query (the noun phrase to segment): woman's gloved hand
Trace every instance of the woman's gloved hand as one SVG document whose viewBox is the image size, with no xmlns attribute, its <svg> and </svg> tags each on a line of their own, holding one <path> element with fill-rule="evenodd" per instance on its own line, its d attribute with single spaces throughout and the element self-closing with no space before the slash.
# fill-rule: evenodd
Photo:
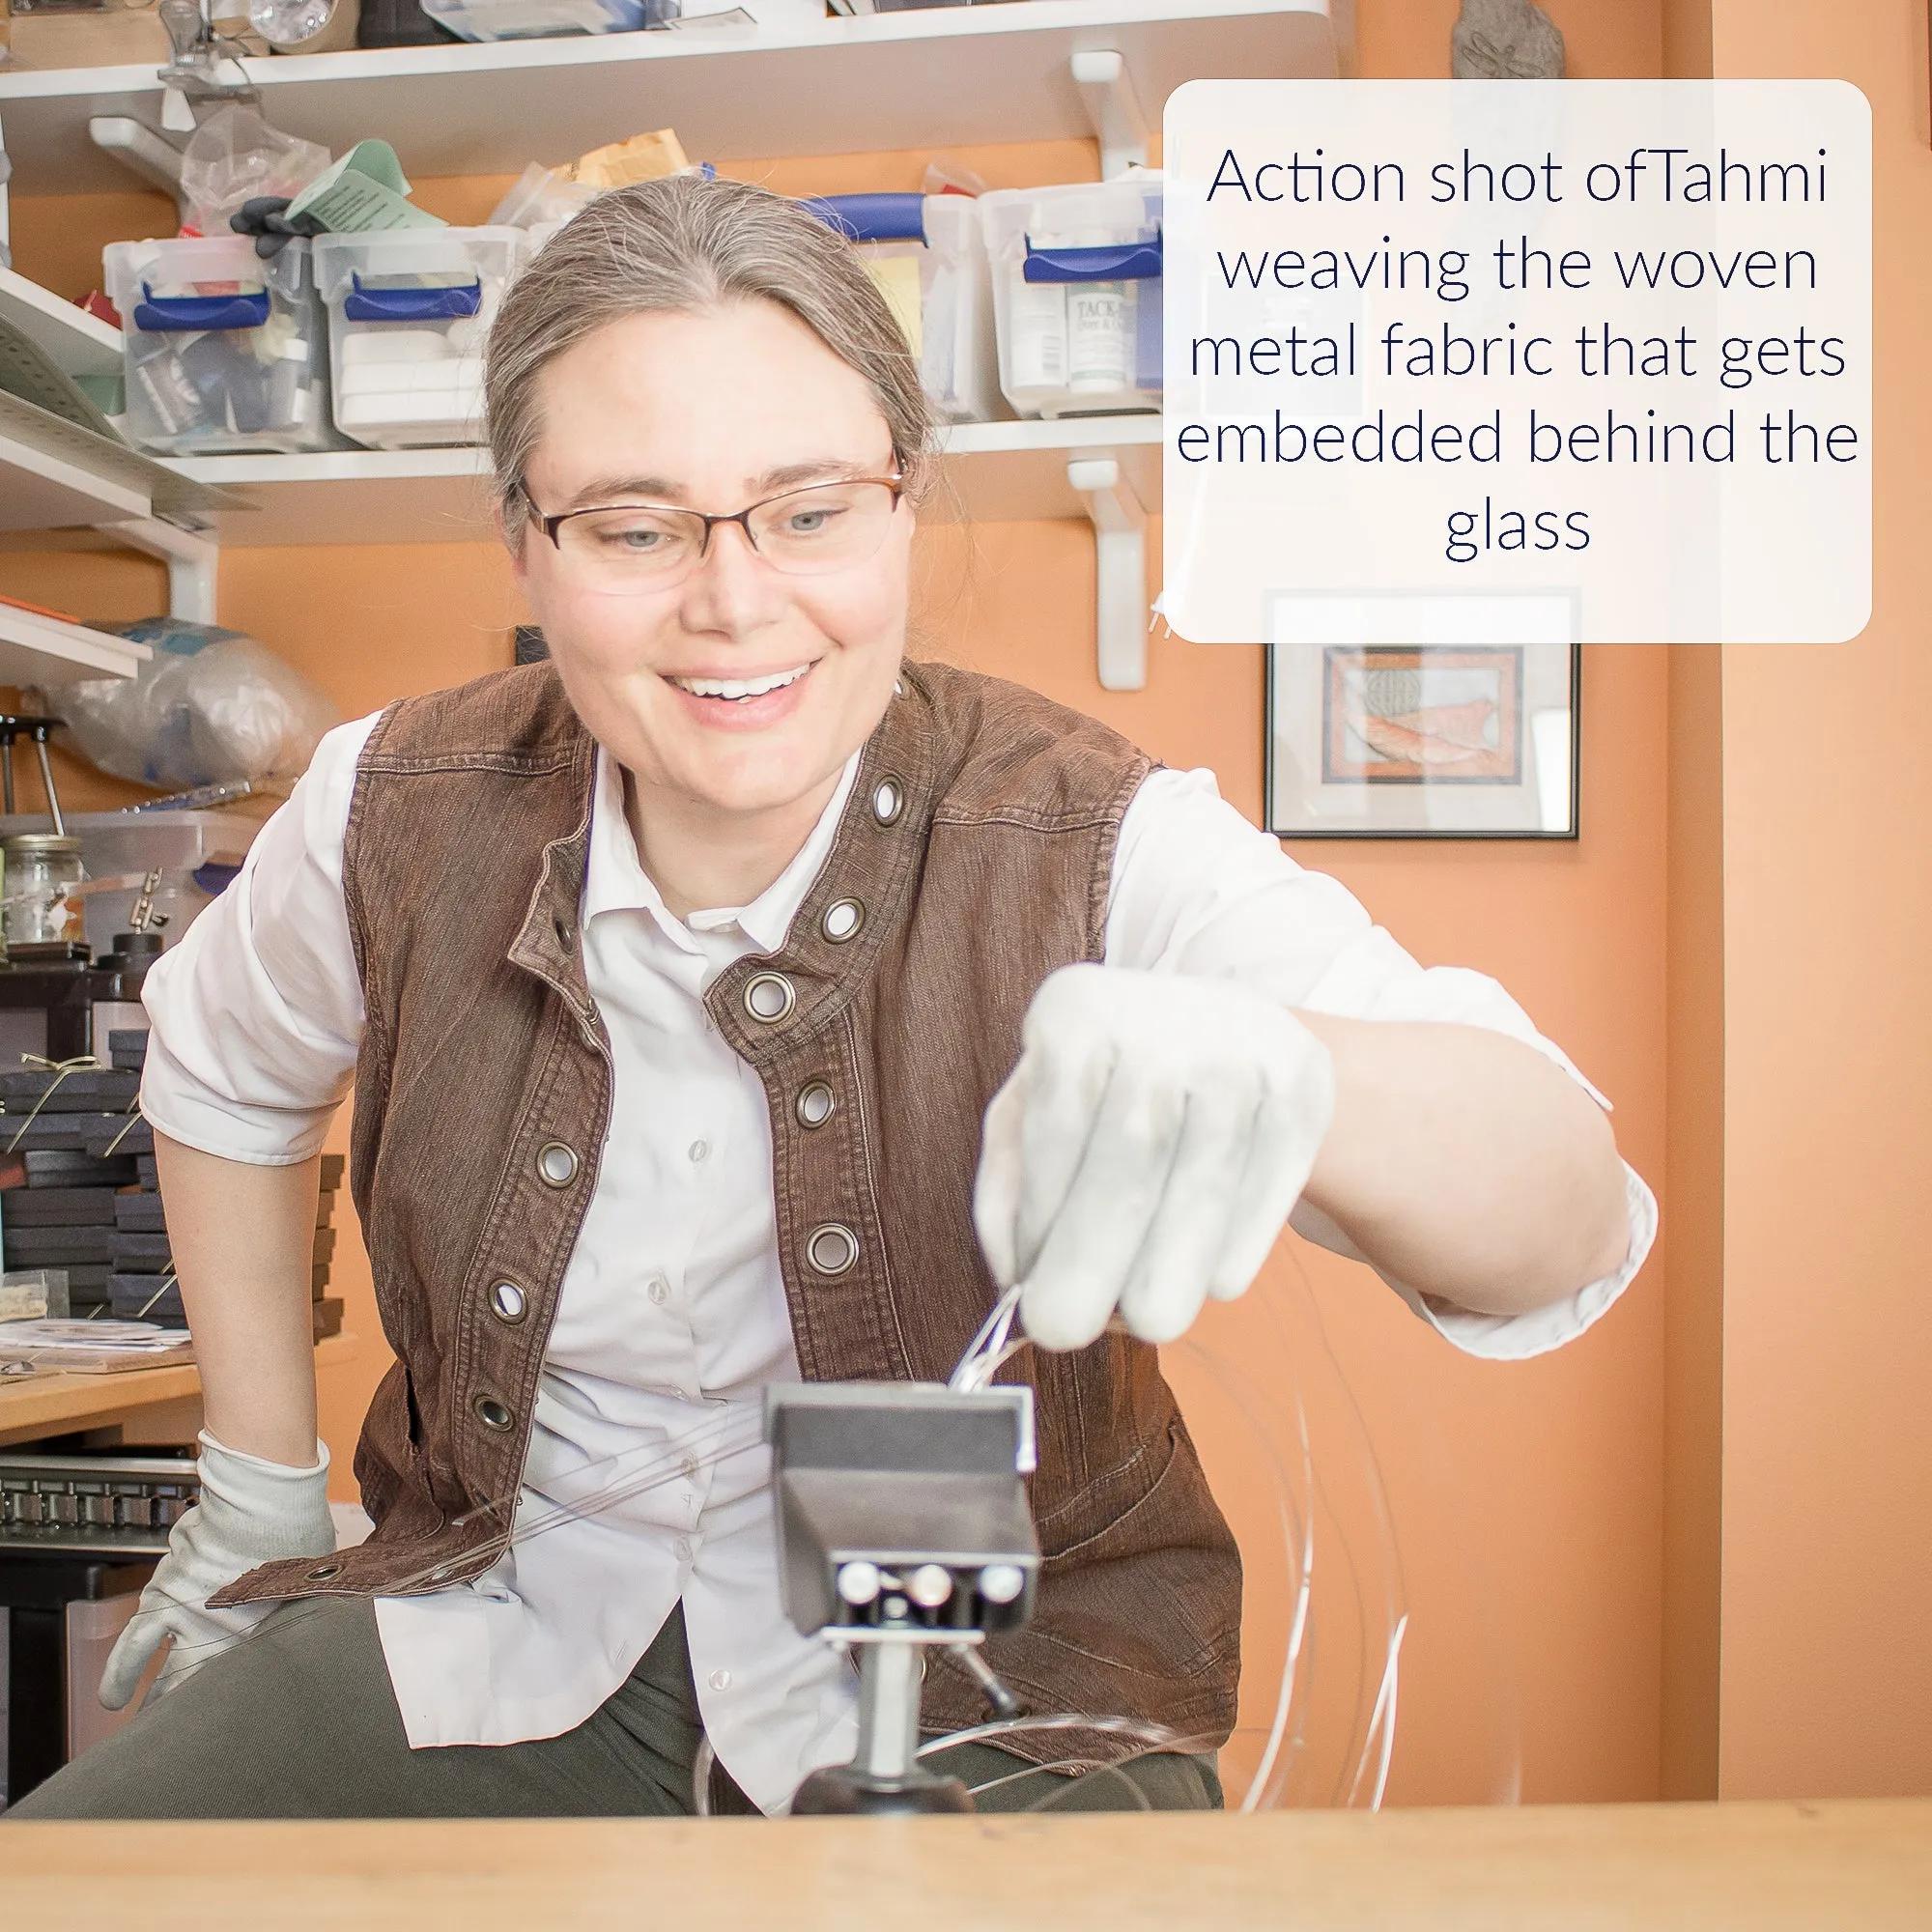
<svg viewBox="0 0 1932 1932">
<path fill-rule="evenodd" d="M 1025 1017 L 1021 1059 L 987 1109 L 973 1210 L 981 1247 L 1002 1289 L 1022 1283 L 1021 1316 L 1030 1338 L 1049 1350 L 1078 1349 L 1099 1336 L 1117 1307 L 1130 1332 L 1150 1342 L 1171 1341 L 1190 1326 L 1208 1294 L 1231 1300 L 1250 1286 L 1306 1183 L 1334 1110 L 1334 1075 L 1328 1049 L 1286 1009 L 1228 981 L 1083 964 L 1058 970 L 1041 984 Z"/>
<path fill-rule="evenodd" d="M 246 1636 L 276 1605 L 269 1603 L 211 1611 L 207 1598 L 263 1563 L 297 1556 L 323 1556 L 336 1549 L 336 1537 L 327 1496 L 329 1458 L 326 1444 L 317 1441 L 318 1465 L 300 1470 L 230 1450 L 205 1431 L 199 1435 L 201 1498 L 173 1527 L 166 1554 L 141 1595 L 138 1608 L 113 1649 L 102 1676 L 99 1699 L 110 1711 L 125 1708 L 157 1648 L 171 1636 L 173 1646 L 149 1694 L 157 1698 L 216 1654 Z"/>
</svg>

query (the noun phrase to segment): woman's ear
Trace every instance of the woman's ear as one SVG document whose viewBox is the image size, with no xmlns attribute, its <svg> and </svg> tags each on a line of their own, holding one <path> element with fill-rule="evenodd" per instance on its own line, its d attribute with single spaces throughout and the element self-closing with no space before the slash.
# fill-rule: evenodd
<svg viewBox="0 0 1932 1932">
<path fill-rule="evenodd" d="M 522 508 L 522 497 L 518 496 L 515 509 L 500 497 L 496 499 L 493 509 L 492 522 L 497 534 L 509 555 L 514 581 L 521 591 L 526 589 L 527 574 L 526 549 L 529 527 L 527 517 Z"/>
</svg>

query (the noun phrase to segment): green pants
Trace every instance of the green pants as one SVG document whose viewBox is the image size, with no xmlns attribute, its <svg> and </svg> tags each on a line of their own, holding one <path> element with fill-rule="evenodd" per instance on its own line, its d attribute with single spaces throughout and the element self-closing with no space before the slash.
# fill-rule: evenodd
<svg viewBox="0 0 1932 1932">
<path fill-rule="evenodd" d="M 9 1809 L 7 1818 L 425 1818 L 489 1816 L 675 1816 L 693 1813 L 692 1772 L 702 1736 L 681 1612 L 676 1610 L 629 1678 L 586 1722 L 557 1737 L 499 1747 L 459 1746 L 411 1749 L 389 1681 L 372 1605 L 363 1599 L 327 1599 L 287 1605 L 250 1639 L 221 1654 L 116 1733 Z M 985 1789 L 975 1802 L 985 1811 L 1218 1808 L 1222 1795 L 1211 1758 L 1162 1753 L 1075 1778 L 1026 1769 L 1023 1760 L 986 1746 L 968 1745 L 927 1758 L 927 1765 Z M 743 1811 L 753 1808 L 723 1776 L 713 1777 L 713 1809 Z"/>
</svg>

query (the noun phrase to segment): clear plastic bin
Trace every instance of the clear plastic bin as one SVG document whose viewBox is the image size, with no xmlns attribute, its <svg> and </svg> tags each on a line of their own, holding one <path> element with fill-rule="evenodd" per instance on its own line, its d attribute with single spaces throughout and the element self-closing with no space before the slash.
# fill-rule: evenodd
<svg viewBox="0 0 1932 1932">
<path fill-rule="evenodd" d="M 504 291 L 524 257 L 527 237 L 513 227 L 405 230 L 325 236 L 314 242 L 316 279 L 327 307 L 334 419 L 340 433 L 358 443 L 383 449 L 481 442 L 485 339 Z"/>
<path fill-rule="evenodd" d="M 111 243 L 102 254 L 108 292 L 123 319 L 127 432 L 141 446 L 161 454 L 195 455 L 256 450 L 301 451 L 336 446 L 327 406 L 326 328 L 306 241 L 293 241 L 271 262 L 258 258 L 249 236 Z"/>
<path fill-rule="evenodd" d="M 1159 174 L 1141 170 L 1116 182 L 989 192 L 979 200 L 993 287 L 1001 384 L 1008 400 L 1023 417 L 1158 411 L 1162 392 L 1162 183 Z"/>
<path fill-rule="evenodd" d="M 453 35 L 469 42 L 599 35 L 664 26 L 680 15 L 679 0 L 422 0 L 422 12 Z"/>
<path fill-rule="evenodd" d="M 95 888 L 82 896 L 87 945 L 97 955 L 110 952 L 116 934 L 126 931 L 149 871 L 161 871 L 152 904 L 167 945 L 172 948 L 238 868 L 276 799 L 261 795 L 229 808 L 151 812 L 66 813 L 69 831 L 80 839 L 84 876 Z M 17 831 L 44 831 L 48 821 L 44 812 L 0 815 L 0 838 Z M 100 884 L 107 879 L 122 881 L 110 889 Z"/>
<path fill-rule="evenodd" d="M 902 192 L 834 195 L 808 200 L 804 206 L 853 240 L 904 328 L 920 361 L 923 384 L 934 407 L 951 421 L 988 420 L 1007 413 L 1001 402 L 989 279 L 976 202 L 967 195 Z"/>
</svg>

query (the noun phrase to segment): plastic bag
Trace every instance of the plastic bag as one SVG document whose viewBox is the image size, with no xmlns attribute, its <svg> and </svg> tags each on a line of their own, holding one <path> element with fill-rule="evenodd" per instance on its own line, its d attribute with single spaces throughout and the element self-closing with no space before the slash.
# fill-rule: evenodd
<svg viewBox="0 0 1932 1932">
<path fill-rule="evenodd" d="M 598 196 L 603 189 L 571 182 L 566 173 L 531 162 L 504 195 L 490 217 L 490 225 L 554 232 Z"/>
<path fill-rule="evenodd" d="M 183 152 L 181 189 L 183 232 L 211 237 L 230 233 L 230 217 L 249 200 L 266 196 L 294 196 L 331 162 L 328 149 L 283 133 L 268 125 L 251 106 L 232 104 L 220 108 L 200 124 Z"/>
<path fill-rule="evenodd" d="M 151 645 L 156 654 L 132 679 L 90 679 L 61 687 L 54 699 L 78 751 L 103 772 L 149 785 L 175 788 L 241 780 L 285 793 L 305 770 L 323 734 L 342 720 L 323 693 L 251 637 L 165 617 L 103 627 Z"/>
</svg>

